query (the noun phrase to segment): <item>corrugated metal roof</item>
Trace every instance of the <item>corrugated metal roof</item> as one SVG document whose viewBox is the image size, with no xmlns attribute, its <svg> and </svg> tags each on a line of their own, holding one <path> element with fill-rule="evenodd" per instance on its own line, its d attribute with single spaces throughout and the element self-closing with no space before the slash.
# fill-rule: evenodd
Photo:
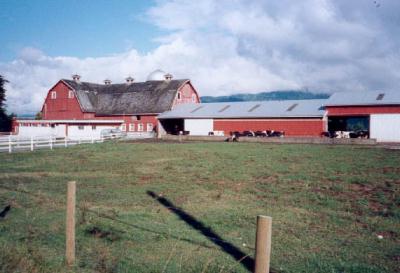
<svg viewBox="0 0 400 273">
<path fill-rule="evenodd" d="M 159 119 L 182 118 L 260 118 L 269 117 L 273 118 L 302 117 L 322 117 L 324 114 L 324 110 L 322 106 L 327 100 L 288 100 L 286 101 L 263 101 L 241 102 L 212 103 L 194 104 L 187 104 L 179 105 L 171 111 L 164 112 L 158 116 Z"/>
<path fill-rule="evenodd" d="M 400 92 L 390 91 L 371 91 L 363 92 L 339 92 L 335 93 L 326 101 L 325 106 L 354 106 L 361 105 L 359 106 L 368 105 L 396 105 L 400 104 Z"/>
</svg>

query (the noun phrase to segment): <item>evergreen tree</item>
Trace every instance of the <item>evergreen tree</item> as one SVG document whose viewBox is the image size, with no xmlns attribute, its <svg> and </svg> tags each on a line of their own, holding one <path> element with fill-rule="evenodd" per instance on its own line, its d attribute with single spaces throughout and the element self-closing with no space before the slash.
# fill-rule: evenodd
<svg viewBox="0 0 400 273">
<path fill-rule="evenodd" d="M 11 116 L 7 115 L 5 108 L 6 94 L 5 84 L 8 82 L 1 74 L 0 77 L 0 131 L 10 131 L 11 127 Z"/>
</svg>

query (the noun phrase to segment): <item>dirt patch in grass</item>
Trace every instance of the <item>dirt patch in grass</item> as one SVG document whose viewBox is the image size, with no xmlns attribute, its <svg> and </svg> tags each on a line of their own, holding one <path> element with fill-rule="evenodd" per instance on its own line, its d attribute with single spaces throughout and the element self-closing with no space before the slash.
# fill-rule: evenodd
<svg viewBox="0 0 400 273">
<path fill-rule="evenodd" d="M 104 228 L 96 226 L 92 226 L 85 229 L 85 233 L 94 237 L 97 238 L 107 239 L 107 240 L 112 242 L 115 241 L 120 240 L 121 238 L 120 234 L 113 230 L 108 230 Z"/>
</svg>

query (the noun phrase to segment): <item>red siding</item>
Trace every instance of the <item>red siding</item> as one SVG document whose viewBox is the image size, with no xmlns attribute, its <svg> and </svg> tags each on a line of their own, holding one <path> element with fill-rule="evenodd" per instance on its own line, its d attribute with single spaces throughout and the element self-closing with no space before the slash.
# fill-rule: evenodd
<svg viewBox="0 0 400 273">
<path fill-rule="evenodd" d="M 400 106 L 396 105 L 398 106 L 327 106 L 328 115 L 331 116 L 337 116 L 360 115 L 379 114 L 400 113 Z"/>
<path fill-rule="evenodd" d="M 176 105 L 188 103 L 199 103 L 200 101 L 199 97 L 196 90 L 194 88 L 190 83 L 189 81 L 188 83 L 184 84 L 178 91 L 174 101 L 173 104 L 172 108 L 176 106 Z"/>
<path fill-rule="evenodd" d="M 226 119 L 222 120 L 214 120 L 214 131 L 224 131 L 225 135 L 229 135 L 230 132 L 235 131 L 240 131 L 251 130 L 253 131 L 262 130 L 260 131 L 267 130 L 284 131 L 286 136 L 320 136 L 324 129 L 324 121 L 321 119 L 237 119 L 239 120 L 231 119 Z"/>
<path fill-rule="evenodd" d="M 18 134 L 18 127 L 19 125 L 17 120 L 14 116 L 12 119 L 11 128 L 11 132 L 14 134 Z"/>
<path fill-rule="evenodd" d="M 68 98 L 68 94 L 71 89 L 67 85 L 60 80 L 52 89 L 50 89 L 46 97 L 42 110 L 43 115 L 43 119 L 48 120 L 54 120 L 77 119 L 87 119 L 86 115 L 81 110 L 79 103 L 76 98 L 75 93 L 73 98 Z M 56 91 L 56 98 L 54 99 L 51 98 L 51 93 Z"/>
<path fill-rule="evenodd" d="M 126 127 L 126 132 L 137 132 L 138 130 L 138 125 L 141 124 L 143 125 L 143 132 L 147 132 L 147 124 L 150 123 L 153 125 L 153 128 L 156 128 L 157 124 L 157 118 L 156 120 L 157 115 L 143 115 L 139 116 L 133 115 L 131 116 L 96 116 L 95 120 L 96 119 L 107 120 L 124 120 L 124 123 Z M 130 131 L 129 127 L 130 123 L 134 125 L 134 130 Z M 140 120 L 137 119 L 140 118 Z"/>
</svg>

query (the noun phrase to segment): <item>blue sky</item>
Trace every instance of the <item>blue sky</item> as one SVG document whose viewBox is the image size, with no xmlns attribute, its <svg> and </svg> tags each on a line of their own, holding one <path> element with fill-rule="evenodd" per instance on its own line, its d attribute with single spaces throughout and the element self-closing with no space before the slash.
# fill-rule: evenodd
<svg viewBox="0 0 400 273">
<path fill-rule="evenodd" d="M 35 113 L 40 110 L 46 93 L 59 80 L 77 73 L 82 76 L 81 80 L 100 83 L 107 78 L 115 83 L 123 82 L 125 77 L 132 76 L 138 81 L 145 81 L 148 74 L 157 69 L 161 69 L 172 74 L 176 78 L 189 78 L 201 96 L 283 90 L 308 90 L 318 92 L 361 92 L 375 90 L 400 91 L 400 0 L 394 0 L 209 0 L 165 0 L 145 1 L 123 0 L 108 1 L 102 0 L 0 0 L 0 72 L 9 82 L 7 86 L 7 108 L 9 112 L 22 113 Z"/>
<path fill-rule="evenodd" d="M 72 0 L 68 1 L 36 0 L 0 0 L 0 34 L 2 46 L 0 53 L 0 61 L 9 61 L 16 58 L 20 50 L 28 45 L 39 49 L 51 56 L 57 56 L 62 55 L 80 57 L 94 57 L 105 56 L 134 48 L 141 52 L 148 52 L 157 47 L 158 43 L 152 40 L 161 34 L 160 29 L 146 21 L 144 14 L 146 10 L 152 5 L 152 1 L 143 1 L 121 0 L 116 1 L 106 0 Z"/>
</svg>

